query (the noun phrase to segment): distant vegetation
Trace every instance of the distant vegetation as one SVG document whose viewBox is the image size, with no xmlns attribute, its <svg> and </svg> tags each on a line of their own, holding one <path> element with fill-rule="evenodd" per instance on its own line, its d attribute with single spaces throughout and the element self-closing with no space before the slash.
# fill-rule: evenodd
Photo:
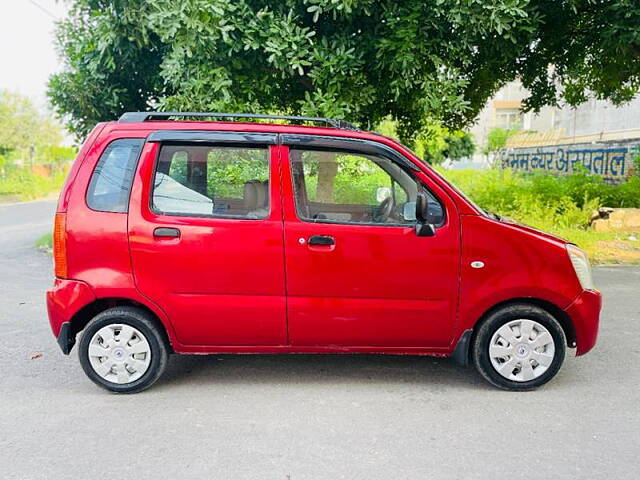
<svg viewBox="0 0 640 480">
<path fill-rule="evenodd" d="M 76 148 L 61 145 L 64 139 L 62 127 L 53 121 L 50 116 L 41 113 L 28 98 L 6 91 L 0 91 L 0 201 L 3 197 L 18 200 L 25 200 L 37 198 L 59 189 L 62 184 L 68 164 L 76 155 Z"/>
<path fill-rule="evenodd" d="M 50 193 L 59 191 L 65 179 L 65 171 L 63 170 L 54 172 L 51 176 L 43 176 L 26 169 L 11 168 L 4 177 L 0 176 L 0 202 L 3 196 L 11 200 L 19 201 L 36 199 L 45 196 Z"/>
<path fill-rule="evenodd" d="M 476 149 L 473 137 L 470 133 L 460 130 L 453 130 L 446 127 L 439 122 L 434 120 L 430 120 L 422 131 L 416 137 L 413 145 L 413 149 L 416 154 L 432 165 L 436 165 L 440 164 L 446 160 L 456 161 L 469 158 L 473 155 Z M 376 130 L 381 134 L 392 137 L 398 137 L 398 123 L 387 118 L 377 126 Z"/>
</svg>

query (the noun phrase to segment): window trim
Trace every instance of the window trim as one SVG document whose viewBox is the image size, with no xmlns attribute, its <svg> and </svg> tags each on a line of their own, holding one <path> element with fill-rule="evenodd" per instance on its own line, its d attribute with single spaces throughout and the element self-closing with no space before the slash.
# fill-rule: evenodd
<svg viewBox="0 0 640 480">
<path fill-rule="evenodd" d="M 363 154 L 369 154 L 380 155 L 413 171 L 419 172 L 421 169 L 408 159 L 392 148 L 380 143 L 363 139 L 301 134 L 280 134 L 280 143 L 288 146 L 290 150 L 340 150 L 351 151 Z"/>
<path fill-rule="evenodd" d="M 145 137 L 121 137 L 114 139 L 107 144 L 101 152 L 91 172 L 84 197 L 87 208 L 93 212 L 121 214 L 128 214 L 129 210 L 129 206 L 131 199 L 131 194 L 135 177 L 144 148 L 145 142 Z M 114 143 L 128 140 L 136 140 L 140 142 L 140 149 L 133 166 L 133 172 L 129 184 L 127 198 L 126 207 L 123 211 L 103 210 L 95 208 L 90 204 L 89 196 L 95 191 L 95 185 L 93 189 L 92 188 L 94 176 L 98 167 L 106 152 Z"/>
<path fill-rule="evenodd" d="M 277 145 L 278 134 L 272 133 L 236 132 L 205 131 L 189 130 L 158 130 L 153 132 L 148 136 L 147 141 L 153 143 L 161 143 L 168 142 L 182 144 L 186 142 L 197 144 L 226 144 L 259 145 Z"/>
<path fill-rule="evenodd" d="M 212 142 L 208 141 L 190 141 L 186 140 L 180 141 L 173 140 L 158 142 L 160 145 L 154 159 L 154 165 L 152 173 L 148 203 L 149 210 L 156 215 L 160 216 L 211 219 L 251 221 L 266 221 L 272 216 L 272 176 L 271 145 L 260 143 Z M 160 154 L 164 145 L 183 146 L 194 146 L 199 147 L 206 146 L 222 148 L 251 148 L 265 150 L 267 154 L 268 170 L 269 174 L 268 183 L 268 210 L 266 216 L 262 218 L 249 218 L 245 216 L 235 215 L 221 215 L 178 212 L 166 212 L 157 210 L 153 202 L 155 189 L 155 181 L 158 170 Z M 228 132 L 210 132 L 213 133 L 221 133 L 225 134 Z"/>
<path fill-rule="evenodd" d="M 445 205 L 440 198 L 417 177 L 414 172 L 421 171 L 404 157 L 405 161 L 398 162 L 396 157 L 399 155 L 395 151 L 392 159 L 389 155 L 385 155 L 387 149 L 378 149 L 378 151 L 366 151 L 361 150 L 348 139 L 349 143 L 345 142 L 339 142 L 331 143 L 332 137 L 317 137 L 324 139 L 320 142 L 315 142 L 311 141 L 308 143 L 292 145 L 288 145 L 288 163 L 291 180 L 295 213 L 298 220 L 305 223 L 362 226 L 413 228 L 418 224 L 417 220 L 411 223 L 386 223 L 364 222 L 352 222 L 324 219 L 310 219 L 301 217 L 298 209 L 298 198 L 292 163 L 291 152 L 296 151 L 319 151 L 343 153 L 350 153 L 362 156 L 369 156 L 373 155 L 382 157 L 397 165 L 407 173 L 411 178 L 434 198 L 439 203 L 443 213 L 443 217 L 440 223 L 433 225 L 437 229 L 442 227 L 447 224 L 448 217 Z M 297 137 L 310 137 L 307 135 L 300 135 Z M 375 142 L 366 142 L 376 145 Z M 413 168 L 407 168 L 410 164 Z"/>
</svg>

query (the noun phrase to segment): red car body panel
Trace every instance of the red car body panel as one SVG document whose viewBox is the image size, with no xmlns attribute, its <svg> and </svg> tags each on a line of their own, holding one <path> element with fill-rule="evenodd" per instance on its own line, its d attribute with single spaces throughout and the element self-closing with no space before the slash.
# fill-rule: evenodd
<svg viewBox="0 0 640 480">
<path fill-rule="evenodd" d="M 58 205 L 58 212 L 65 212 L 69 279 L 58 279 L 46 297 L 53 334 L 57 336 L 63 323 L 73 321 L 75 313 L 96 299 L 122 299 L 146 306 L 164 326 L 174 351 L 184 353 L 313 353 L 348 352 L 450 355 L 464 332 L 468 330 L 494 306 L 513 300 L 530 299 L 546 302 L 566 312 L 575 330 L 578 355 L 588 352 L 596 342 L 601 294 L 582 290 L 566 252 L 565 241 L 520 225 L 489 219 L 416 156 L 391 139 L 374 134 L 329 128 L 247 123 L 153 121 L 123 124 L 113 122 L 97 126 L 88 138 L 70 172 Z M 263 220 L 168 216 L 151 211 L 150 192 L 159 143 L 145 143 L 134 177 L 128 213 L 97 212 L 89 208 L 85 198 L 89 181 L 102 152 L 116 138 L 144 138 L 158 130 L 257 132 L 304 134 L 365 140 L 381 143 L 401 154 L 421 170 L 415 174 L 439 198 L 446 212 L 446 220 L 433 237 L 418 237 L 413 228 L 304 222 L 296 216 L 287 145 L 271 145 L 270 214 Z M 336 240 L 333 246 L 309 246 L 306 240 L 312 235 L 332 235 Z M 153 231 L 159 227 L 178 228 L 181 238 L 155 238 Z M 484 268 L 472 268 L 472 262 L 482 262 Z"/>
<path fill-rule="evenodd" d="M 597 338 L 599 327 L 599 316 L 602 304 L 602 297 L 598 292 L 590 291 L 583 291 L 566 310 L 574 325 L 576 333 L 576 356 L 583 355 L 591 350 L 595 345 Z"/>
<path fill-rule="evenodd" d="M 162 215 L 152 212 L 149 204 L 150 190 L 158 144 L 150 144 L 143 151 L 132 191 L 129 213 L 129 242 L 136 286 L 142 294 L 155 300 L 172 320 L 179 346 L 236 345 L 286 345 L 286 309 L 280 192 L 278 182 L 272 182 L 270 215 L 264 220 L 239 220 L 219 218 L 186 217 Z M 180 238 L 155 238 L 153 232 L 158 227 L 178 228 L 181 234 Z M 277 162 L 271 162 L 272 178 L 279 178 Z"/>
<path fill-rule="evenodd" d="M 54 284 L 51 290 L 47 291 L 46 298 L 47 309 L 51 328 L 54 336 L 58 337 L 62 324 L 70 321 L 72 316 L 77 312 L 94 301 L 96 298 L 90 286 L 83 282 L 75 280 L 55 279 Z"/>
<path fill-rule="evenodd" d="M 459 219 L 456 206 L 449 196 L 425 175 L 419 174 L 421 180 L 441 198 L 447 211 L 446 222 L 433 237 L 418 237 L 413 227 L 370 226 L 305 222 L 299 219 L 295 210 L 293 185 L 288 161 L 283 161 L 283 189 L 285 248 L 287 283 L 289 339 L 292 345 L 317 345 L 406 347 L 448 347 L 452 340 L 457 304 L 459 245 Z M 335 238 L 335 246 L 311 246 L 306 240 L 313 235 L 329 235 Z M 281 159 L 288 159 L 288 148 L 282 147 Z"/>
<path fill-rule="evenodd" d="M 462 330 L 472 328 L 475 321 L 493 306 L 512 299 L 525 298 L 534 298 L 548 302 L 563 310 L 583 291 L 570 263 L 564 243 L 549 236 L 540 236 L 525 228 L 476 215 L 462 217 L 462 233 L 463 237 L 460 314 Z M 476 270 L 470 264 L 475 261 L 484 262 L 484 267 Z"/>
</svg>

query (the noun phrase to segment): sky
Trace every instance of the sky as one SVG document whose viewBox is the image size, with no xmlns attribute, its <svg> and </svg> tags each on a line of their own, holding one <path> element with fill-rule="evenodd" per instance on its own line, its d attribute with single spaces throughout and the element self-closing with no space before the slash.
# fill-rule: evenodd
<svg viewBox="0 0 640 480">
<path fill-rule="evenodd" d="M 46 107 L 46 87 L 49 76 L 63 68 L 58 58 L 54 44 L 54 34 L 55 22 L 65 16 L 66 8 L 61 0 L 3 0 L 0 9 L 0 89 L 7 89 L 29 97 L 41 108 Z"/>
</svg>

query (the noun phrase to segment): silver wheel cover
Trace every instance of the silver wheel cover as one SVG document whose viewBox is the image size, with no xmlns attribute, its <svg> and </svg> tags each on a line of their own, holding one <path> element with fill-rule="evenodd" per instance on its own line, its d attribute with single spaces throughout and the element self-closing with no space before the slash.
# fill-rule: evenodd
<svg viewBox="0 0 640 480">
<path fill-rule="evenodd" d="M 126 324 L 110 324 L 98 330 L 91 339 L 88 346 L 88 357 L 93 370 L 102 378 L 110 382 L 118 384 L 125 384 L 133 382 L 141 378 L 148 369 L 151 361 L 151 348 L 146 338 L 138 329 Z"/>
<path fill-rule="evenodd" d="M 512 381 L 521 382 L 527 382 L 539 377 L 549 368 L 555 358 L 555 344 L 553 338 L 547 328 L 535 321 L 527 319 L 519 319 L 508 322 L 497 330 L 492 337 L 489 346 L 489 356 L 492 366 L 501 376 Z"/>
</svg>

